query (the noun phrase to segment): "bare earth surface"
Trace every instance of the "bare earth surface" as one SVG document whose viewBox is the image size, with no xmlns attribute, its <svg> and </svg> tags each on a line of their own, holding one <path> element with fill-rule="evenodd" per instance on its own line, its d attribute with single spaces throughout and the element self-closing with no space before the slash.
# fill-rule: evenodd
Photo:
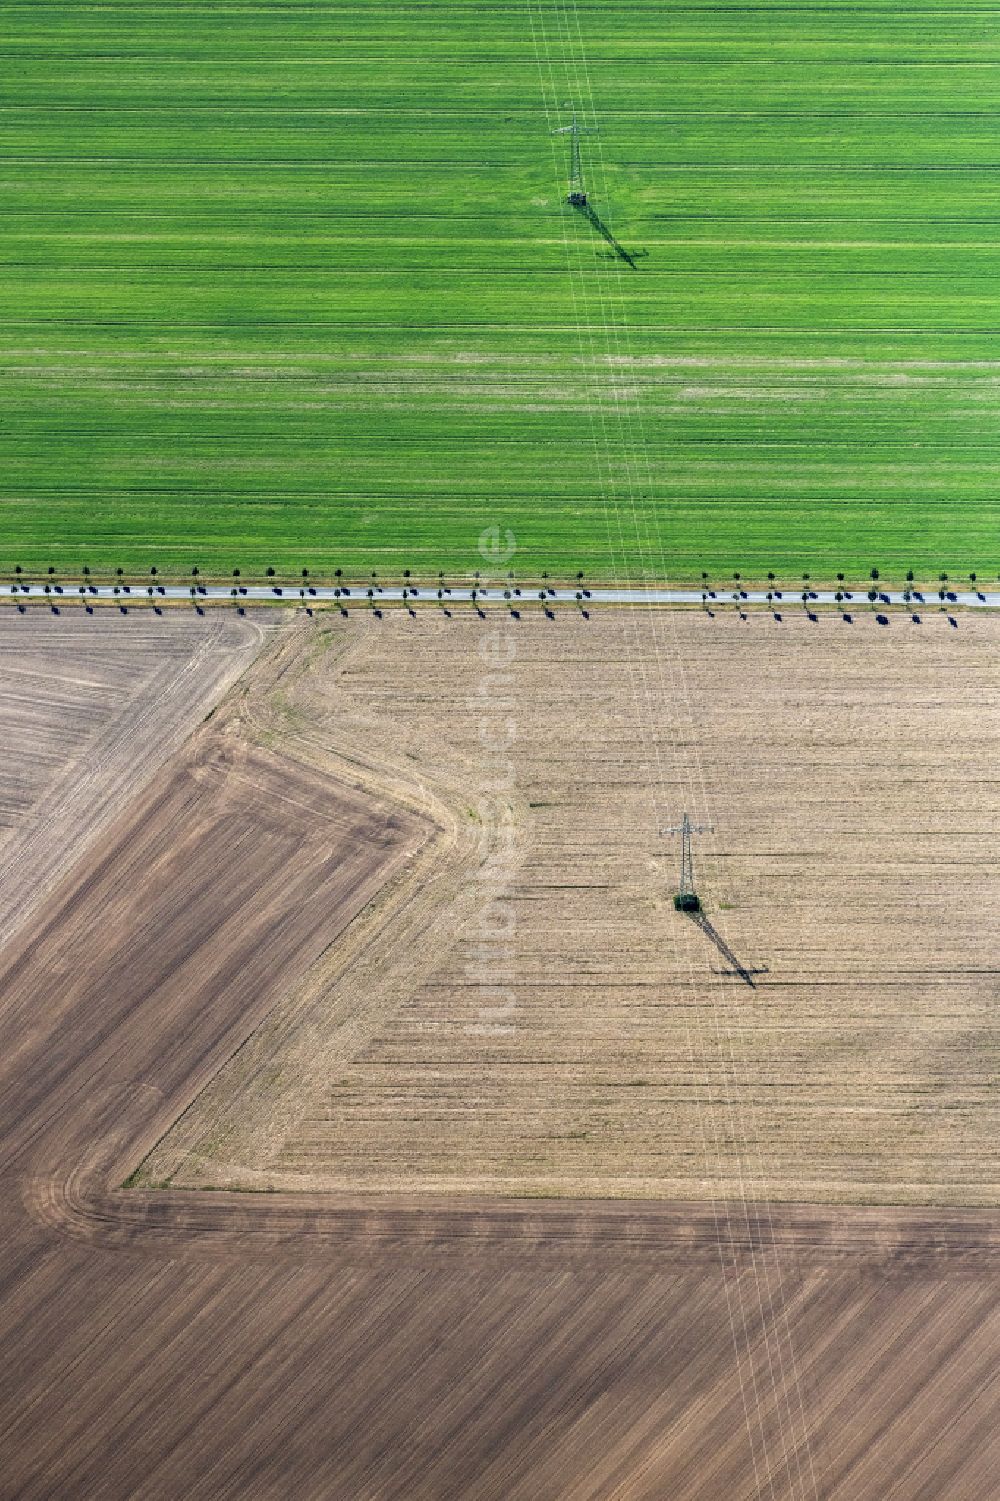
<svg viewBox="0 0 1000 1501">
<path fill-rule="evenodd" d="M 381 641 L 355 622 L 294 631 L 269 645 L 209 723 L 105 827 L 98 844 L 38 902 L 0 954 L 0 1497 L 316 1498 L 316 1501 L 627 1501 L 836 1497 L 836 1501 L 987 1501 L 1000 1461 L 995 1370 L 1000 1318 L 1000 1220 L 994 1210 L 427 1194 L 423 1177 L 429 1126 L 415 1111 L 410 1141 L 412 1186 L 424 1192 L 228 1193 L 121 1189 L 176 1117 L 182 1158 L 229 1162 L 239 1141 L 263 1142 L 272 1155 L 303 1138 L 312 1116 L 293 1102 L 332 1092 L 329 1061 L 355 1069 L 397 1035 L 394 1017 L 437 993 L 441 1007 L 453 1006 L 447 968 L 470 929 L 480 929 L 484 864 L 515 871 L 515 879 L 569 841 L 553 812 L 546 844 L 528 819 L 536 795 L 526 761 L 511 782 L 497 751 L 491 786 L 466 805 L 470 766 L 483 766 L 471 622 L 395 621 Z M 584 627 L 560 621 L 561 669 L 540 622 L 517 645 L 516 669 L 537 671 L 549 685 L 550 764 L 543 779 L 580 808 L 598 783 L 602 799 L 582 848 L 594 846 L 594 826 L 609 850 L 591 859 L 586 882 L 564 854 L 564 888 L 601 886 L 610 930 L 626 914 L 615 873 L 646 903 L 648 986 L 672 919 L 651 897 L 655 859 L 635 787 L 649 777 L 619 777 L 577 702 Z M 939 703 L 978 695 L 949 763 L 912 743 L 910 840 L 945 837 L 934 820 L 968 783 L 981 782 L 961 835 L 968 842 L 990 813 L 976 737 L 994 712 L 986 664 L 996 661 L 995 640 L 927 632 L 919 646 L 937 677 L 914 686 L 919 653 L 872 629 L 852 645 L 858 664 L 880 649 L 917 718 L 941 725 Z M 739 786 L 756 787 L 746 734 L 752 685 L 732 678 L 730 802 L 690 778 L 692 747 L 678 732 L 664 799 L 712 814 L 700 880 L 721 933 L 722 900 L 740 903 L 742 865 L 726 886 L 730 863 L 750 860 L 726 823 Z M 796 951 L 757 926 L 736 926 L 742 904 L 725 911 L 727 939 L 747 967 L 769 968 L 756 989 L 711 972 L 723 959 L 702 932 L 681 926 L 690 945 L 692 1007 L 701 989 L 717 989 L 731 1007 L 761 1004 L 779 966 Z M 828 706 L 855 684 L 854 726 L 866 723 L 869 701 L 845 659 L 814 655 L 812 673 L 772 662 L 774 711 L 795 694 L 832 754 L 850 755 L 850 736 L 831 733 Z M 475 972 L 461 1026 L 481 1070 L 530 1020 L 531 988 L 547 1007 L 546 987 L 514 980 L 514 1001 Z M 614 618 L 596 620 L 588 651 L 622 682 L 613 718 L 620 740 L 633 721 L 639 658 L 624 661 Z M 990 878 L 969 842 L 955 871 L 985 901 Z M 952 952 L 915 960 L 907 973 L 918 995 Z M 858 851 L 846 800 L 828 815 L 847 850 Z M 672 660 L 695 694 L 695 659 L 682 634 Z M 568 722 L 579 727 L 573 773 L 562 771 Z M 776 808 L 790 774 L 772 741 Z M 583 942 L 570 910 L 564 953 L 576 963 Z M 417 708 L 441 693 L 438 760 L 429 712 Z M 207 1107 L 216 1121 L 216 1146 L 191 1122 Z M 598 956 L 601 985 L 615 970 L 610 936 Z M 635 818 L 631 851 L 616 843 L 615 822 Z M 17 718 L 3 718 L 8 756 L 20 750 Z M 308 1061 L 329 1015 L 334 1048 Z M 734 1096 L 727 1120 L 734 1131 L 752 1096 Z M 606 1014 L 626 1050 L 622 1000 Z M 636 927 L 624 930 L 616 962 L 627 966 Z M 974 991 L 949 1015 L 961 1033 Z M 490 1123 L 481 1150 L 504 1162 Z M 646 670 L 662 710 L 674 696 Z M 786 893 L 803 885 L 800 846 Z M 944 932 L 924 900 L 924 933 Z M 414 1051 L 416 1073 L 432 1087 L 426 1059 Z M 368 1123 L 373 1165 L 383 1127 Z M 404 969 L 391 937 L 410 941 Z M 834 944 L 814 938 L 819 967 Z M 246 1108 L 228 1116 L 239 1082 Z M 568 1000 L 567 1027 L 586 1035 Z"/>
<path fill-rule="evenodd" d="M 0 943 L 5 942 L 41 895 L 180 744 L 193 727 L 252 660 L 276 625 L 266 617 L 253 623 L 220 613 L 204 619 L 178 612 L 156 617 L 136 610 L 127 616 L 99 610 L 89 617 L 79 608 L 57 618 L 40 608 L 22 616 L 9 610 L 0 619 L 0 721 L 4 726 L 4 753 L 0 759 Z"/>
<path fill-rule="evenodd" d="M 150 1176 L 177 1184 L 704 1198 L 996 1205 L 1000 1192 L 995 1159 L 982 1146 L 997 1137 L 1000 886 L 1000 621 L 964 615 L 957 631 L 940 614 L 880 629 L 866 610 L 851 628 L 832 615 L 709 619 L 699 612 L 562 612 L 550 623 L 536 610 L 518 623 L 391 613 L 384 621 L 352 620 L 292 683 L 283 678 L 284 747 L 314 757 L 358 757 L 394 785 L 422 786 L 452 812 L 458 838 L 424 890 L 436 925 L 430 964 L 415 962 L 420 937 L 392 922 L 369 932 L 352 970 L 281 1011 L 160 1148 Z M 713 828 L 696 839 L 696 868 L 709 930 L 673 911 L 679 843 L 656 834 L 687 811 Z"/>
</svg>

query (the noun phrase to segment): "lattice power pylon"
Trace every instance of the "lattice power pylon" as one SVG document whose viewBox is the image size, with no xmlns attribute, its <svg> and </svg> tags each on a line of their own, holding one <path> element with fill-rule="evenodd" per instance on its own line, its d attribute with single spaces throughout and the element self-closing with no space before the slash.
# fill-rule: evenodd
<svg viewBox="0 0 1000 1501">
<path fill-rule="evenodd" d="M 681 825 L 665 827 L 660 832 L 665 835 L 681 834 L 682 843 L 681 852 L 680 888 L 674 898 L 674 904 L 677 910 L 688 912 L 700 912 L 701 904 L 694 887 L 691 837 L 693 833 L 713 832 L 713 825 L 693 825 L 685 811 Z"/>
<path fill-rule="evenodd" d="M 567 133 L 571 136 L 569 189 L 566 200 L 575 207 L 584 207 L 587 202 L 587 195 L 583 184 L 579 137 L 584 133 L 594 133 L 598 128 L 579 125 L 575 111 L 571 125 L 556 129 L 552 133 L 558 134 Z"/>
</svg>

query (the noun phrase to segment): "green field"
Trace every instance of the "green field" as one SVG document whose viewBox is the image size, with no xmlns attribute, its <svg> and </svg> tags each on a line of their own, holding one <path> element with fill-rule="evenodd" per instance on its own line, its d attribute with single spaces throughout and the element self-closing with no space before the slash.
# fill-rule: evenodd
<svg viewBox="0 0 1000 1501">
<path fill-rule="evenodd" d="M 294 569 L 464 574 L 483 565 L 476 543 L 484 526 L 512 529 L 518 572 L 687 580 L 701 571 L 849 572 L 1000 571 L 997 451 L 1000 380 L 1000 9 L 982 4 L 829 5 L 531 4 L 140 3 L 36 4 L 4 7 L 0 164 L 0 573 L 11 568 Z M 632 271 L 565 201 L 568 146 L 549 129 L 569 122 L 572 105 L 600 131 L 582 143 L 591 203 L 637 260 Z"/>
</svg>

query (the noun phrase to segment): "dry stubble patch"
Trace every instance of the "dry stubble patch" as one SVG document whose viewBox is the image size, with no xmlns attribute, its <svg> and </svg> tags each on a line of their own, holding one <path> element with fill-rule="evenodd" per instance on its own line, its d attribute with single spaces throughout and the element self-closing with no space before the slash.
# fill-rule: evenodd
<svg viewBox="0 0 1000 1501">
<path fill-rule="evenodd" d="M 514 827 L 507 883 L 495 890 L 475 877 L 493 845 L 477 824 L 483 771 L 481 639 L 497 620 L 392 613 L 382 622 L 351 620 L 347 650 L 316 656 L 283 695 L 289 755 L 346 761 L 450 812 L 455 827 L 420 878 L 422 924 L 434 923 L 433 943 L 417 964 L 388 910 L 339 973 L 261 1035 L 252 1079 L 224 1074 L 188 1115 L 177 1184 L 644 1197 L 764 1197 L 832 1202 L 996 1204 L 1000 1192 L 982 1143 L 995 1133 L 997 864 L 998 622 L 980 617 L 878 627 L 872 619 L 721 619 L 688 612 L 600 611 L 590 619 L 525 613 L 516 628 L 509 707 L 485 713 L 513 721 L 512 776 L 502 816 Z M 754 981 L 739 978 L 712 939 L 671 908 L 678 851 L 655 830 L 687 810 L 715 826 L 697 841 L 697 879 L 711 924 Z M 483 1025 L 483 906 L 489 901 L 491 928 L 509 935 L 500 963 L 514 1004 L 503 1026 Z M 343 1030 L 345 994 L 352 996 L 353 1032 Z"/>
</svg>

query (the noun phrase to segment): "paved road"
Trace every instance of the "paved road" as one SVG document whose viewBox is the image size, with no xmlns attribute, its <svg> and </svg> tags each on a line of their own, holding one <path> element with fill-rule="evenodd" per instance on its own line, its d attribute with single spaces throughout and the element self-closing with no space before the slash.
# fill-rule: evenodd
<svg viewBox="0 0 1000 1501">
<path fill-rule="evenodd" d="M 241 585 L 236 599 L 246 602 L 312 603 L 338 601 L 368 605 L 367 586 L 323 586 L 278 585 Z M 47 598 L 55 603 L 85 595 L 90 599 L 116 600 L 121 603 L 148 599 L 151 586 L 134 584 L 79 586 L 75 584 L 54 584 L 46 596 L 43 583 L 10 585 L 10 593 L 17 598 Z M 609 604 L 651 605 L 700 603 L 703 597 L 700 590 L 659 588 L 594 588 L 580 591 L 582 605 Z M 193 586 L 176 584 L 153 585 L 153 599 L 230 601 L 234 598 L 232 586 L 208 584 Z M 437 603 L 438 590 L 431 586 L 381 586 L 372 594 L 376 604 L 390 602 Z M 946 596 L 949 604 L 978 608 L 1000 608 L 1000 592 L 953 591 Z M 549 603 L 576 603 L 579 591 L 571 588 L 549 588 L 544 596 Z M 476 590 L 476 598 L 488 604 L 505 603 L 505 587 L 500 584 Z M 539 604 L 539 588 L 526 586 L 512 591 L 511 604 Z M 775 591 L 775 608 L 786 608 L 802 604 L 801 590 Z M 443 592 L 444 604 L 469 602 L 473 595 L 469 587 L 454 587 Z M 735 606 L 734 594 L 730 588 L 709 592 L 709 606 Z M 913 607 L 936 607 L 941 603 L 936 589 L 914 594 Z M 845 607 L 868 607 L 866 589 L 845 590 Z M 810 604 L 836 604 L 834 591 L 809 591 Z M 742 603 L 767 604 L 766 592 L 753 589 L 740 594 Z M 901 591 L 880 591 L 879 603 L 904 605 Z"/>
</svg>

